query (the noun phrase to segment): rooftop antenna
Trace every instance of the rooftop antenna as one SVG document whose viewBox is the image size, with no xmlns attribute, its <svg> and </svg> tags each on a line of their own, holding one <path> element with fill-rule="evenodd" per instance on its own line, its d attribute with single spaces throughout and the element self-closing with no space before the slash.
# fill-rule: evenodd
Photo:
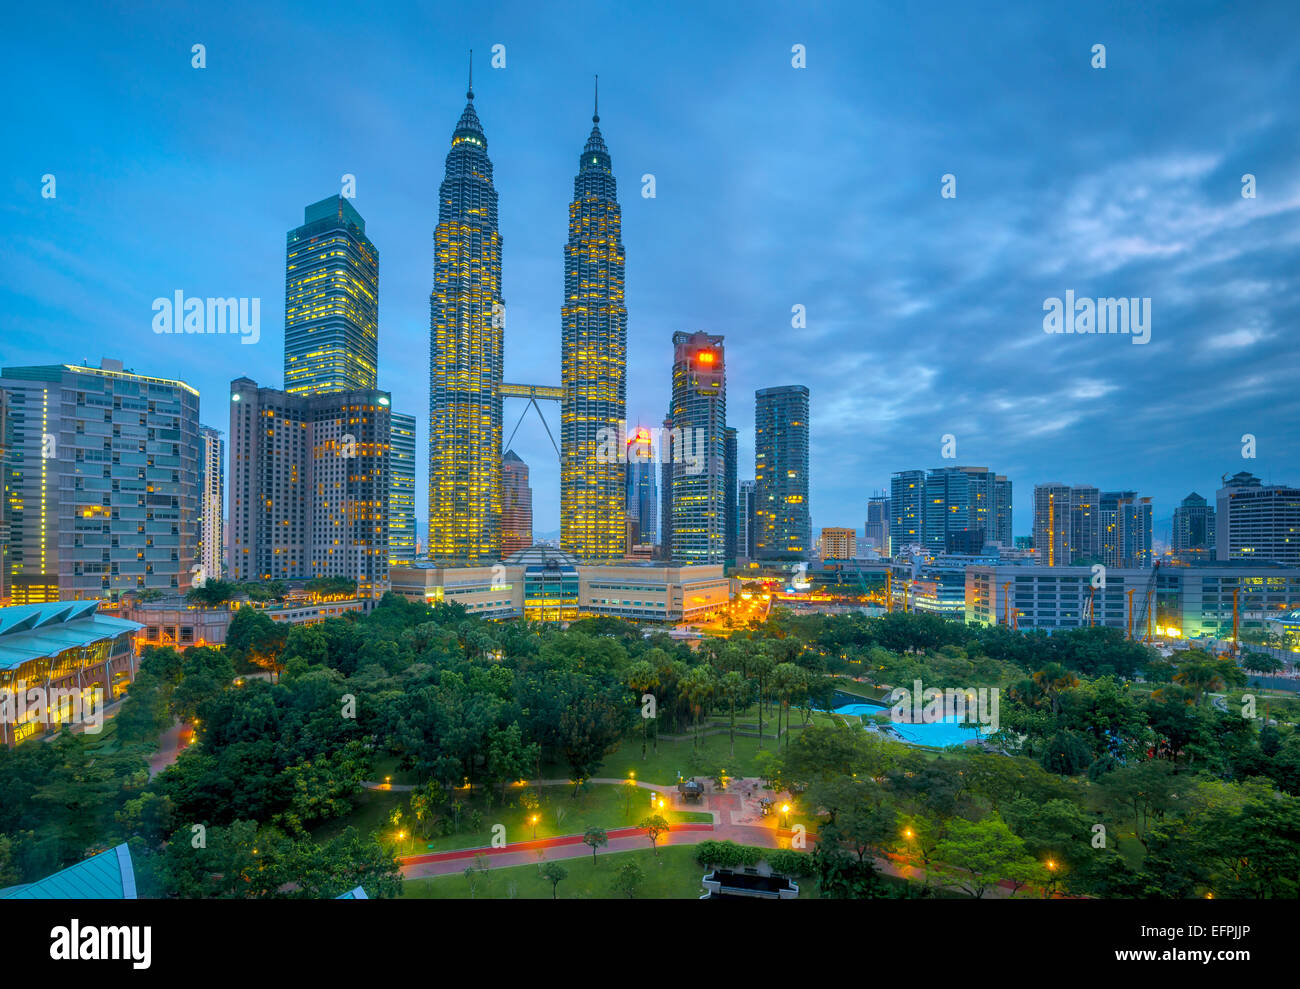
<svg viewBox="0 0 1300 989">
<path fill-rule="evenodd" d="M 467 97 L 469 100 L 473 100 L 474 96 L 472 86 L 472 48 L 469 51 L 469 79 Z"/>
<path fill-rule="evenodd" d="M 598 113 L 598 73 L 595 77 L 595 91 L 594 102 L 593 123 L 598 123 L 600 119 Z"/>
</svg>

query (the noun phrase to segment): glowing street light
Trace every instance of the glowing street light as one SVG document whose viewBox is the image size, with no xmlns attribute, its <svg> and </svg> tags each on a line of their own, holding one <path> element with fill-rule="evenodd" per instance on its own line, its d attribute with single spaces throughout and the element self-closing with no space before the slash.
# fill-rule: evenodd
<svg viewBox="0 0 1300 989">
<path fill-rule="evenodd" d="M 535 841 L 536 838 L 536 829 L 539 819 L 539 815 L 535 814 L 531 815 L 532 832 L 532 836 Z"/>
</svg>

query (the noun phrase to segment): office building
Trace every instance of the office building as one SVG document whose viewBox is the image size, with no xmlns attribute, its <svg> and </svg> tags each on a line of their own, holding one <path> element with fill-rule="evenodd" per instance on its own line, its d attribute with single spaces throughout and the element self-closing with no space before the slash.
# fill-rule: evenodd
<svg viewBox="0 0 1300 989">
<path fill-rule="evenodd" d="M 624 294 L 625 256 L 621 238 L 621 212 L 609 153 L 599 127 L 598 111 L 580 159 L 569 210 L 568 238 L 565 248 L 565 281 L 562 317 L 561 486 L 561 549 L 583 560 L 611 560 L 623 557 L 626 537 L 626 467 L 618 457 L 600 456 L 602 447 L 609 448 L 608 436 L 621 436 L 626 424 L 627 313 Z"/>
<path fill-rule="evenodd" d="M 375 390 L 377 383 L 378 317 L 378 251 L 365 234 L 365 221 L 346 197 L 332 196 L 304 208 L 304 223 L 287 234 L 285 318 L 284 391 L 294 395 L 314 395 L 334 392 Z"/>
<path fill-rule="evenodd" d="M 883 557 L 891 556 L 890 533 L 890 498 L 882 492 L 878 492 L 868 500 L 866 524 L 864 534 L 867 545 L 876 550 L 877 554 Z"/>
<path fill-rule="evenodd" d="M 1171 538 L 1171 549 L 1177 555 L 1190 555 L 1213 559 L 1216 546 L 1215 509 L 1199 494 L 1192 492 L 1174 510 Z"/>
<path fill-rule="evenodd" d="M 1217 493 L 1215 518 L 1216 559 L 1223 562 L 1234 560 L 1270 561 L 1290 565 L 1300 564 L 1300 489 L 1283 485 L 1263 484 L 1259 478 L 1247 472 L 1241 472 L 1226 480 Z"/>
<path fill-rule="evenodd" d="M 725 561 L 727 512 L 725 485 L 726 362 L 722 335 L 678 332 L 673 335 L 674 356 L 667 464 L 671 478 L 671 559 L 678 564 L 721 564 Z"/>
<path fill-rule="evenodd" d="M 389 556 L 390 566 L 414 562 L 416 555 L 417 526 L 415 505 L 416 439 L 416 420 L 414 415 L 390 412 L 390 474 L 388 524 Z"/>
<path fill-rule="evenodd" d="M 1144 568 L 1152 565 L 1152 540 L 1153 510 L 1151 497 L 1139 497 L 1135 491 L 1101 492 L 1099 499 L 1102 563 L 1109 568 L 1122 567 Z"/>
<path fill-rule="evenodd" d="M 754 558 L 766 562 L 796 562 L 809 560 L 811 553 L 811 521 L 809 499 L 809 389 L 801 384 L 760 389 L 756 393 L 755 418 L 755 473 L 758 522 Z"/>
<path fill-rule="evenodd" d="M 891 514 L 890 531 L 891 555 L 904 555 L 914 548 L 918 550 L 922 546 L 926 504 L 926 473 L 921 470 L 906 470 L 892 474 L 889 504 Z"/>
<path fill-rule="evenodd" d="M 453 133 L 438 198 L 438 221 L 434 234 L 434 277 L 430 300 L 429 495 L 427 553 L 435 560 L 493 561 L 499 558 L 501 545 L 502 380 L 505 313 L 502 291 L 502 239 L 498 229 L 498 204 L 487 140 L 475 109 L 471 79 L 465 108 Z"/>
<path fill-rule="evenodd" d="M 1040 565 L 1050 567 L 1071 565 L 1072 498 L 1070 486 L 1057 482 L 1036 485 L 1034 490 L 1033 543 Z"/>
<path fill-rule="evenodd" d="M 513 450 L 508 450 L 503 459 L 502 472 L 503 493 L 502 498 L 502 551 L 505 556 L 533 546 L 533 527 L 532 490 L 529 483 L 529 467 Z"/>
<path fill-rule="evenodd" d="M 737 554 L 738 447 L 738 436 L 736 428 L 728 426 L 724 430 L 724 501 L 726 514 L 724 522 L 724 556 L 726 566 L 731 567 L 735 565 Z"/>
<path fill-rule="evenodd" d="M 737 557 L 745 559 L 752 559 L 754 550 L 757 519 L 756 504 L 756 481 L 749 479 L 738 482 L 737 513 Z"/>
<path fill-rule="evenodd" d="M 626 518 L 633 527 L 635 546 L 655 546 L 658 536 L 658 477 L 660 466 L 656 461 L 654 446 L 650 430 L 639 426 L 628 441 L 626 473 Z"/>
<path fill-rule="evenodd" d="M 199 543 L 200 481 L 199 392 L 184 382 L 125 371 L 121 361 L 104 359 L 98 368 L 67 364 L 6 368 L 0 376 L 0 388 L 9 394 L 10 445 L 7 484 L 9 539 L 5 560 L 6 584 L 13 604 L 92 598 L 115 599 L 129 590 L 188 591 L 198 565 L 195 555 Z"/>
</svg>

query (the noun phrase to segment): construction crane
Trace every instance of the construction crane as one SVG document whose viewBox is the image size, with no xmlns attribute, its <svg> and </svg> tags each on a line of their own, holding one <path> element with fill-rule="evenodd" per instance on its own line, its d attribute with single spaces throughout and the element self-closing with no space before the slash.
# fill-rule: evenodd
<svg viewBox="0 0 1300 989">
<path fill-rule="evenodd" d="M 1086 608 L 1086 612 L 1088 620 L 1089 627 L 1095 626 L 1094 597 L 1096 588 L 1090 585 L 1089 592 L 1089 596 Z"/>
<path fill-rule="evenodd" d="M 1234 587 L 1233 592 L 1233 631 L 1231 647 L 1231 655 L 1236 658 L 1238 650 L 1239 626 L 1239 588 Z"/>
<path fill-rule="evenodd" d="M 1154 638 L 1155 600 L 1157 577 L 1161 562 L 1158 560 L 1153 563 L 1145 591 L 1142 609 L 1137 622 L 1139 629 L 1145 624 L 1145 630 L 1141 641 L 1150 644 Z M 1132 638 L 1132 590 L 1130 590 L 1130 624 L 1129 637 Z"/>
</svg>

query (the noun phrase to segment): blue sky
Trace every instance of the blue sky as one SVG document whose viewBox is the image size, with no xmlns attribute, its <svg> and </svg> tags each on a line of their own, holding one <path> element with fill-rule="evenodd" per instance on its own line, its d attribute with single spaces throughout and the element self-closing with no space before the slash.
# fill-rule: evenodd
<svg viewBox="0 0 1300 989">
<path fill-rule="evenodd" d="M 1 42 L 8 118 L 1 218 L 0 363 L 7 365 L 120 357 L 139 372 L 183 378 L 201 390 L 203 421 L 225 429 L 229 380 L 243 374 L 276 385 L 282 377 L 284 237 L 308 203 L 338 192 L 343 173 L 357 175 L 357 206 L 380 253 L 380 380 L 399 410 L 425 415 L 435 197 L 451 132 L 464 104 L 466 49 L 476 49 L 475 99 L 494 163 L 504 245 L 507 380 L 558 384 L 565 213 L 591 114 L 591 74 L 601 74 L 601 119 L 623 202 L 629 321 L 629 419 L 658 423 L 667 404 L 672 332 L 701 329 L 727 336 L 729 420 L 740 428 L 741 476 L 752 476 L 753 390 L 796 382 L 812 389 L 812 522 L 862 528 L 867 497 L 900 468 L 939 466 L 941 436 L 957 436 L 957 463 L 988 465 L 1014 480 L 1016 533 L 1029 531 L 1032 484 L 1052 480 L 1136 489 L 1155 498 L 1158 521 L 1191 489 L 1211 497 L 1222 474 L 1245 470 L 1299 484 L 1295 334 L 1300 321 L 1300 8 L 1297 4 L 960 3 L 380 4 L 48 5 L 10 14 Z M 179 290 L 191 295 L 260 297 L 263 339 L 254 347 L 223 336 L 155 336 L 151 301 Z M 1043 301 L 1063 294 L 1151 298 L 1152 340 L 1043 333 Z M 543 429 L 529 416 L 513 445 L 532 467 L 537 530 L 558 528 L 558 467 Z M 1257 437 L 1257 460 L 1241 459 L 1242 434 Z M 206 45 L 207 68 L 190 67 L 192 44 Z M 489 68 L 492 45 L 505 44 L 506 68 Z M 956 175 L 957 198 L 940 197 L 943 174 Z M 1257 198 L 1241 197 L 1243 173 L 1256 175 Z M 45 173 L 56 175 L 57 199 L 40 197 Z M 656 198 L 640 196 L 642 174 L 655 174 Z M 1106 45 L 1106 68 L 1091 68 L 1092 45 Z M 791 328 L 793 305 L 806 306 L 807 328 Z M 794 44 L 806 45 L 806 69 L 790 66 Z M 507 402 L 507 435 L 523 408 Z"/>
</svg>

